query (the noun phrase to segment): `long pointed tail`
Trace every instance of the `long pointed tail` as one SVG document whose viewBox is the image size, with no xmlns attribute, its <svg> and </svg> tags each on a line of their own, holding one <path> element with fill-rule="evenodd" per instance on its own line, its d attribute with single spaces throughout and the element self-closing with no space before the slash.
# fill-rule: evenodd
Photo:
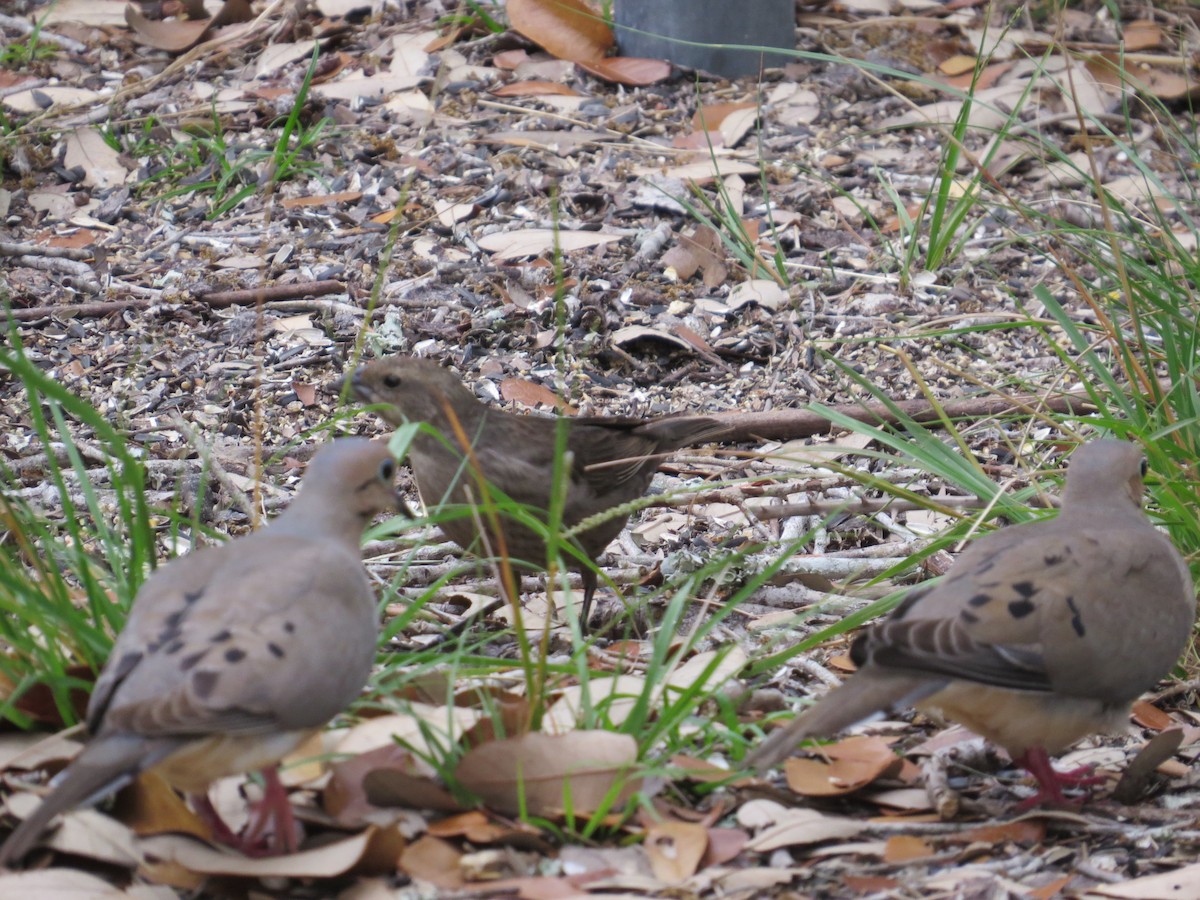
<svg viewBox="0 0 1200 900">
<path fill-rule="evenodd" d="M 818 702 L 787 725 L 768 736 L 761 745 L 746 757 L 744 765 L 759 771 L 768 769 L 788 757 L 799 743 L 809 738 L 833 735 L 851 726 L 892 708 L 910 705 L 939 690 L 944 682 L 920 676 L 900 676 L 875 671 L 868 668 L 859 672 L 842 685 L 825 694 Z"/>
<path fill-rule="evenodd" d="M 17 827 L 0 848 L 0 868 L 10 868 L 32 848 L 55 815 L 100 799 L 122 787 L 140 772 L 157 762 L 174 749 L 175 743 L 148 742 L 145 738 L 127 735 L 114 735 L 95 740 L 87 746 L 70 766 L 55 779 L 54 789 L 32 813 Z"/>
</svg>

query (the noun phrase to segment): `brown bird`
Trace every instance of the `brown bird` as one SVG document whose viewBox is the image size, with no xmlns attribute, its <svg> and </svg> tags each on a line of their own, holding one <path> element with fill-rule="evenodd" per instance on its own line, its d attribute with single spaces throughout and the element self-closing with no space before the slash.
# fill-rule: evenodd
<svg viewBox="0 0 1200 900">
<path fill-rule="evenodd" d="M 187 553 L 157 570 L 143 585 L 90 698 L 86 723 L 92 737 L 78 757 L 52 783 L 52 792 L 0 847 L 0 866 L 10 866 L 29 851 L 55 815 L 112 793 L 152 768 L 176 788 L 194 794 L 198 812 L 212 824 L 218 840 L 238 841 L 217 816 L 205 792 L 215 779 L 262 768 L 267 787 L 258 815 L 240 846 L 249 851 L 274 818 L 274 845 L 279 849 L 295 849 L 294 817 L 274 766 L 358 696 L 373 665 L 378 629 L 377 601 L 361 564 L 360 541 L 363 529 L 379 511 L 404 509 L 393 484 L 396 465 L 383 443 L 348 437 L 326 446 L 312 458 L 297 498 L 270 526 L 228 543 Z"/>
<path fill-rule="evenodd" d="M 1124 442 L 1103 439 L 1080 447 L 1070 461 L 1061 511 L 1054 519 L 1010 527 L 973 541 L 941 583 L 914 588 L 886 619 L 862 632 L 850 649 L 859 672 L 785 727 L 770 735 L 745 761 L 759 770 L 781 762 L 801 740 L 835 733 L 885 710 L 910 705 L 939 712 L 1001 746 L 1039 782 L 1039 794 L 1026 803 L 1063 802 L 1062 786 L 1091 782 L 1079 772 L 1056 773 L 1048 759 L 1089 733 L 1119 729 L 1128 719 L 1131 702 L 1169 672 L 1189 639 L 1195 615 L 1195 597 L 1188 568 L 1170 541 L 1152 526 L 1141 509 L 1145 463 L 1137 447 Z"/>
<path fill-rule="evenodd" d="M 469 468 L 475 464 L 484 478 L 512 500 L 543 513 L 550 504 L 558 422 L 566 428 L 565 447 L 570 456 L 565 469 L 567 484 L 561 522 L 570 529 L 592 516 L 644 495 L 664 455 L 684 446 L 711 440 L 725 431 L 725 426 L 710 417 L 685 416 L 650 419 L 603 417 L 554 418 L 517 414 L 488 407 L 478 400 L 451 371 L 425 359 L 394 356 L 361 367 L 350 378 L 354 393 L 362 402 L 389 405 L 380 414 L 395 426 L 406 421 L 428 423 L 459 449 L 455 421 L 471 445 L 468 462 L 434 436 L 418 433 L 411 446 L 408 457 L 425 505 L 479 503 L 480 497 Z M 539 564 L 546 563 L 547 549 L 542 537 L 510 516 L 501 517 L 502 543 L 488 524 L 488 547 L 504 547 L 512 558 Z M 620 532 L 629 516 L 617 515 L 575 536 L 584 555 L 592 562 Z M 598 575 L 584 560 L 572 558 L 566 562 L 582 576 L 581 624 L 585 631 Z M 478 537 L 474 516 L 442 520 L 441 529 L 461 547 L 469 548 Z"/>
</svg>

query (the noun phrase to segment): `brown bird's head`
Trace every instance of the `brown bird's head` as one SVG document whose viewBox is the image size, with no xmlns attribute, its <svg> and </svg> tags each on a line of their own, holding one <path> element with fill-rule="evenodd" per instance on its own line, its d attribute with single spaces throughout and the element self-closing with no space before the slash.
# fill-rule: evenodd
<svg viewBox="0 0 1200 900">
<path fill-rule="evenodd" d="M 365 527 L 378 513 L 393 511 L 413 516 L 393 484 L 398 465 L 387 448 L 387 442 L 347 436 L 322 447 L 310 461 L 297 496 L 285 512 L 271 526 L 275 531 L 288 530 L 303 532 L 320 531 L 357 540 Z"/>
<path fill-rule="evenodd" d="M 1107 439 L 1090 442 L 1079 447 L 1070 457 L 1063 500 L 1064 508 L 1075 506 L 1100 505 L 1111 507 L 1114 497 L 1126 496 L 1134 508 L 1140 509 L 1144 488 L 1143 479 L 1147 469 L 1146 461 L 1139 446 L 1123 441 Z"/>
<path fill-rule="evenodd" d="M 395 414 L 388 410 L 381 410 L 380 414 L 391 423 L 398 425 L 406 421 L 429 423 L 446 432 L 448 423 L 444 407 L 448 404 L 462 423 L 467 424 L 484 408 L 454 373 L 430 360 L 394 355 L 359 368 L 350 378 L 353 393 L 362 403 L 385 404 L 394 408 Z"/>
</svg>

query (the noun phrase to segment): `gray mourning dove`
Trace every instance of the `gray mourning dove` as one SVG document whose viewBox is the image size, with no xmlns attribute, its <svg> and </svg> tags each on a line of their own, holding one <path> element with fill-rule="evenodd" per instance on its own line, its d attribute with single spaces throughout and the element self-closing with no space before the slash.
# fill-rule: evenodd
<svg viewBox="0 0 1200 900">
<path fill-rule="evenodd" d="M 761 769 L 777 764 L 803 739 L 832 735 L 879 712 L 910 705 L 939 712 L 1000 746 L 1039 781 L 1039 793 L 1026 804 L 1063 801 L 1062 786 L 1091 782 L 1079 773 L 1056 773 L 1048 759 L 1089 733 L 1115 730 L 1127 723 L 1131 702 L 1169 672 L 1189 638 L 1195 616 L 1195 597 L 1188 568 L 1169 540 L 1151 525 L 1141 508 L 1145 463 L 1137 447 L 1120 441 L 1102 440 L 1079 447 L 1070 460 L 1061 510 L 1053 519 L 1009 527 L 972 542 L 940 584 L 913 588 L 888 617 L 857 636 L 850 653 L 859 671 L 747 756 L 747 765 Z"/>
<path fill-rule="evenodd" d="M 300 490 L 288 509 L 265 528 L 231 542 L 190 552 L 157 570 L 143 585 L 91 695 L 86 719 L 91 738 L 77 758 L 52 783 L 52 792 L 0 847 L 0 866 L 11 866 L 31 848 L 55 815 L 108 795 L 152 768 L 174 787 L 194 795 L 198 813 L 212 822 L 215 836 L 230 843 L 237 839 L 216 817 L 205 791 L 218 778 L 263 769 L 267 787 L 259 813 L 241 846 L 249 851 L 274 817 L 274 844 L 279 849 L 295 849 L 295 834 L 290 805 L 274 766 L 360 694 L 373 664 L 378 628 L 376 601 L 361 562 L 360 541 L 363 530 L 378 512 L 404 509 L 393 484 L 396 465 L 383 443 L 348 437 L 325 446 L 312 458 Z"/>
<path fill-rule="evenodd" d="M 470 443 L 469 461 L 430 434 L 417 434 L 407 455 L 426 505 L 479 503 L 480 497 L 469 468 L 475 464 L 486 480 L 519 504 L 544 512 L 551 502 L 558 422 L 566 429 L 565 446 L 570 455 L 562 523 L 568 529 L 595 515 L 644 495 L 664 455 L 684 446 L 711 440 L 727 430 L 718 420 L 698 415 L 649 419 L 606 417 L 557 418 L 517 414 L 487 407 L 474 396 L 451 371 L 425 359 L 395 356 L 359 368 L 349 379 L 356 396 L 364 402 L 388 405 L 379 413 L 394 426 L 408 421 L 428 423 L 456 447 L 461 447 L 455 425 Z M 614 516 L 575 536 L 584 558 L 569 558 L 566 563 L 581 574 L 583 589 L 580 624 L 586 632 L 592 598 L 598 582 L 593 561 L 619 533 L 629 516 Z M 546 563 L 546 543 L 536 532 L 502 513 L 498 536 L 489 525 L 487 545 L 496 553 L 539 564 Z M 463 548 L 471 547 L 479 535 L 475 515 L 441 520 L 442 530 Z"/>
</svg>

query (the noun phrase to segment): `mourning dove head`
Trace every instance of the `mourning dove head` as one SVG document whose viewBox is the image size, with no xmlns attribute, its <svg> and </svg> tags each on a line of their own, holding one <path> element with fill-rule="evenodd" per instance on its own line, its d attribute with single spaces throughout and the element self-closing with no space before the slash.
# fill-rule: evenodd
<svg viewBox="0 0 1200 900">
<path fill-rule="evenodd" d="M 483 412 L 485 408 L 452 371 L 430 360 L 403 356 L 392 356 L 371 363 L 356 370 L 350 379 L 355 396 L 363 402 L 387 404 L 397 409 L 404 419 L 415 422 L 446 423 L 448 419 L 446 407 L 450 407 L 461 421 L 469 420 L 473 415 Z M 383 411 L 383 418 L 399 425 L 401 418 Z"/>
<path fill-rule="evenodd" d="M 1138 445 L 1116 440 L 1100 440 L 1085 444 L 1078 448 L 1070 458 L 1063 499 L 1063 508 L 1102 506 L 1108 510 L 1120 509 L 1133 511 L 1139 515 L 1144 487 L 1143 480 L 1147 470 L 1146 461 Z"/>
<path fill-rule="evenodd" d="M 397 465 L 385 442 L 348 436 L 327 444 L 312 458 L 296 499 L 271 527 L 276 534 L 291 532 L 311 533 L 316 530 L 343 536 L 356 545 L 363 530 L 373 517 L 382 512 L 393 511 L 410 514 L 393 485 Z"/>
</svg>

